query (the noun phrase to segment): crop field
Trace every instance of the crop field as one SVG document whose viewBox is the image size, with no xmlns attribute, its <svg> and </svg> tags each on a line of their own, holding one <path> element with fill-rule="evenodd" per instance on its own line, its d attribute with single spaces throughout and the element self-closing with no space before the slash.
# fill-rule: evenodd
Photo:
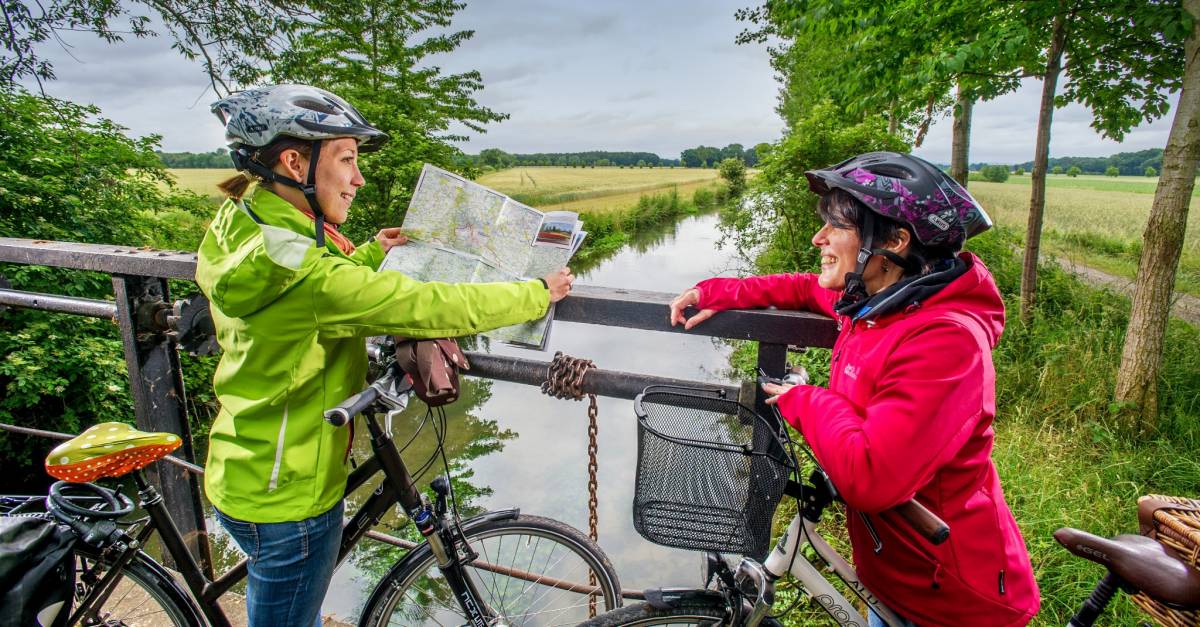
<svg viewBox="0 0 1200 627">
<path fill-rule="evenodd" d="M 538 208 L 596 212 L 626 209 L 636 205 L 641 195 L 665 193 L 673 188 L 684 198 L 689 198 L 696 190 L 717 183 L 718 177 L 716 169 L 665 168 L 641 169 L 610 167 L 605 168 L 521 167 L 486 174 L 478 179 L 479 183 L 507 194 L 522 202 Z M 215 185 L 236 173 L 231 169 L 170 169 L 181 187 L 215 199 L 220 197 Z"/>
<path fill-rule="evenodd" d="M 237 173 L 234 169 L 214 169 L 190 168 L 188 169 L 169 169 L 168 171 L 176 180 L 180 187 L 211 198 L 220 198 L 221 194 L 217 189 L 217 184 Z"/>
<path fill-rule="evenodd" d="M 1141 249 L 1141 238 L 1153 199 L 1153 193 L 1157 180 L 1152 178 L 1099 176 L 1071 178 L 1063 176 L 1048 177 L 1046 206 L 1043 227 L 1043 243 L 1048 252 L 1063 257 L 1068 257 L 1111 274 L 1133 279 Z M 998 223 L 1013 227 L 1023 232 L 1027 221 L 1030 190 L 1029 177 L 1012 177 L 1005 183 L 971 181 L 970 190 Z M 1176 288 L 1183 292 L 1200 296 L 1200 201 L 1194 198 L 1190 209 L 1186 236 L 1181 258 Z"/>
<path fill-rule="evenodd" d="M 522 202 L 542 209 L 562 209 L 593 212 L 627 208 L 636 204 L 642 194 L 664 193 L 675 187 L 681 196 L 688 197 L 697 189 L 714 183 L 719 179 L 715 169 L 687 168 L 648 168 L 644 169 L 609 167 L 593 168 L 545 167 L 519 167 L 486 174 L 478 179 L 479 183 L 505 193 Z"/>
</svg>

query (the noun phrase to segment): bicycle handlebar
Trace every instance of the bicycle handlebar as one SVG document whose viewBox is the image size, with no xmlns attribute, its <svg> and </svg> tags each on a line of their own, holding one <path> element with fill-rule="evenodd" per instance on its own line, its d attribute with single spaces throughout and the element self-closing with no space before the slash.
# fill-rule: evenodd
<svg viewBox="0 0 1200 627">
<path fill-rule="evenodd" d="M 354 416 L 362 412 L 378 400 L 381 394 L 380 390 L 373 384 L 330 409 L 325 411 L 323 415 L 327 422 L 336 427 L 341 427 L 349 423 Z"/>
<path fill-rule="evenodd" d="M 914 499 L 896 506 L 889 510 L 895 513 L 911 527 L 934 545 L 939 545 L 949 538 L 950 530 L 948 525 L 937 516 Z"/>
</svg>

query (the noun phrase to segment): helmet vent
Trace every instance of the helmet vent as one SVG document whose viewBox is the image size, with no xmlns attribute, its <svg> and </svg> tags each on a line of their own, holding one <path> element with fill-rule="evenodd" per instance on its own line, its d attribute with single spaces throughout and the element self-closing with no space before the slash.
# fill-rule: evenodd
<svg viewBox="0 0 1200 627">
<path fill-rule="evenodd" d="M 295 100 L 294 104 L 298 107 L 315 111 L 331 115 L 335 115 L 340 113 L 340 109 L 329 102 L 305 98 Z"/>
</svg>

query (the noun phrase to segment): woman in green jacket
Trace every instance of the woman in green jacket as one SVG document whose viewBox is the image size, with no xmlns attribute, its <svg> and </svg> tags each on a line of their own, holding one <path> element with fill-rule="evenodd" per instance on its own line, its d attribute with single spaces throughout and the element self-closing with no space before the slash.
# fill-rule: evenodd
<svg viewBox="0 0 1200 627">
<path fill-rule="evenodd" d="M 209 299 L 223 355 L 213 381 L 221 409 L 211 429 L 205 488 L 222 524 L 250 558 L 247 602 L 250 625 L 319 626 L 319 610 L 335 565 L 341 530 L 349 434 L 324 422 L 321 413 L 364 387 L 367 364 L 364 338 L 385 333 L 417 338 L 461 336 L 535 319 L 569 292 L 573 277 L 566 268 L 545 277 L 523 282 L 480 284 L 421 283 L 396 272 L 376 272 L 388 248 L 406 241 L 398 228 L 386 228 L 365 245 L 355 247 L 336 229 L 346 218 L 356 192 L 365 182 L 357 166 L 357 154 L 378 149 L 389 138 L 344 100 L 324 90 L 302 85 L 277 85 L 248 90 L 214 103 L 213 110 L 225 125 L 238 176 L 220 185 L 229 199 L 219 209 L 200 247 L 196 280 Z M 248 198 L 243 197 L 253 179 L 260 183 Z"/>
</svg>

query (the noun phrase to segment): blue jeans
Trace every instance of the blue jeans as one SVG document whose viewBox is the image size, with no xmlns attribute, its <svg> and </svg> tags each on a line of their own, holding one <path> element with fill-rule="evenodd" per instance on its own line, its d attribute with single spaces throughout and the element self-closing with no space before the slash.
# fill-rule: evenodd
<svg viewBox="0 0 1200 627">
<path fill-rule="evenodd" d="M 869 627 L 889 627 L 884 621 L 881 616 L 872 609 L 869 608 L 868 623 Z M 901 617 L 903 623 L 903 627 L 916 627 L 915 623 Z"/>
<path fill-rule="evenodd" d="M 246 603 L 250 627 L 297 627 L 321 625 L 320 609 L 335 567 L 342 534 L 343 501 L 327 512 L 301 521 L 277 523 L 255 523 L 238 520 L 216 511 L 218 520 L 249 559 Z"/>
</svg>

